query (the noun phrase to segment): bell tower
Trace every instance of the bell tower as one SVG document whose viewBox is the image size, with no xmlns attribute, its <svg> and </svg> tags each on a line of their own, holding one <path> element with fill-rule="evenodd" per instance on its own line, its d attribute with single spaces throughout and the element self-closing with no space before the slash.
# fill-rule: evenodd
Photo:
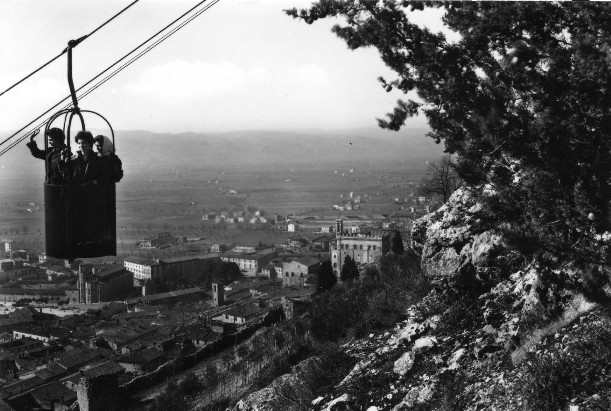
<svg viewBox="0 0 611 411">
<path fill-rule="evenodd" d="M 214 306 L 217 307 L 224 305 L 224 289 L 222 285 L 218 283 L 212 283 L 212 290 L 214 302 Z"/>
</svg>

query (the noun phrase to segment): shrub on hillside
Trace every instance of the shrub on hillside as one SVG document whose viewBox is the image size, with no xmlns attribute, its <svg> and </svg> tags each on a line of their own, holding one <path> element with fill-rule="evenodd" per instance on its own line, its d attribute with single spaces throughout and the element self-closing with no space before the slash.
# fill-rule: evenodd
<svg viewBox="0 0 611 411">
<path fill-rule="evenodd" d="M 182 392 L 175 379 L 169 381 L 165 391 L 158 396 L 154 402 L 148 409 L 150 411 L 174 411 L 178 409 L 184 409 L 187 405 Z"/>
<path fill-rule="evenodd" d="M 184 379 L 179 383 L 178 388 L 180 391 L 186 395 L 192 395 L 198 391 L 201 386 L 201 383 L 199 379 L 196 374 L 190 371 L 186 375 Z"/>
<path fill-rule="evenodd" d="M 297 386 L 285 384 L 269 404 L 270 409 L 281 410 L 305 411 L 312 409 L 312 400 L 326 393 L 340 382 L 356 363 L 355 359 L 346 354 L 344 350 L 336 344 L 325 343 L 315 344 L 311 349 L 309 353 L 310 358 L 315 357 L 313 362 L 306 366 L 300 365 L 297 373 L 299 382 Z"/>
<path fill-rule="evenodd" d="M 360 281 L 346 283 L 334 287 L 327 292 L 316 296 L 310 308 L 310 325 L 312 333 L 317 339 L 335 341 L 350 334 L 358 336 L 366 334 L 371 330 L 392 325 L 404 317 L 407 307 L 419 301 L 430 289 L 428 281 L 424 276 L 421 271 L 418 257 L 411 251 L 400 255 L 388 254 L 381 259 L 379 271 L 369 267 Z"/>
<path fill-rule="evenodd" d="M 611 319 L 607 317 L 581 328 L 578 335 L 574 334 L 570 336 L 569 341 L 566 347 L 554 346 L 528 360 L 521 381 L 520 390 L 528 409 L 549 410 L 568 409 L 569 404 L 576 402 L 583 403 L 583 410 L 603 410 L 611 409 L 611 370 L 609 366 L 611 362 Z"/>
<path fill-rule="evenodd" d="M 367 297 L 369 293 L 370 284 L 361 282 L 345 284 L 334 287 L 326 293 L 320 294 L 315 297 L 310 308 L 310 325 L 311 331 L 315 338 L 322 340 L 336 341 L 348 334 L 349 330 L 355 326 L 358 322 L 364 321 L 363 315 L 368 305 Z"/>
<path fill-rule="evenodd" d="M 369 306 L 365 316 L 365 322 L 369 328 L 376 328 L 393 325 L 405 316 L 406 308 L 420 301 L 431 289 L 429 282 L 423 274 L 421 270 L 418 257 L 412 252 L 407 251 L 401 255 L 389 254 L 381 258 L 379 274 L 370 272 L 364 277 L 369 281 L 374 281 L 375 287 L 368 298 Z"/>
</svg>

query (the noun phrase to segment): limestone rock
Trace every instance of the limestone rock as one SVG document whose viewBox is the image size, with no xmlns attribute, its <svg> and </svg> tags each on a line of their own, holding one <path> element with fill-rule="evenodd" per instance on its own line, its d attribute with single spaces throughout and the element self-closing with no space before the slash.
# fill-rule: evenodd
<svg viewBox="0 0 611 411">
<path fill-rule="evenodd" d="M 429 350 L 437 345 L 437 339 L 434 337 L 424 337 L 417 340 L 416 340 L 413 347 L 412 348 L 412 352 L 416 353 L 420 353 L 425 352 Z"/>
<path fill-rule="evenodd" d="M 411 409 L 419 404 L 424 404 L 429 401 L 432 397 L 434 393 L 435 388 L 434 384 L 426 384 L 423 386 L 415 387 L 411 389 L 401 402 L 393 408 L 393 411 L 406 411 Z"/>
<path fill-rule="evenodd" d="M 330 401 L 323 410 L 324 411 L 332 411 L 334 410 L 336 405 L 347 402 L 350 400 L 350 396 L 346 393 L 341 396 Z"/>
<path fill-rule="evenodd" d="M 482 233 L 474 235 L 471 244 L 471 262 L 476 267 L 484 265 L 489 261 L 491 257 L 501 252 L 505 249 L 505 242 L 500 235 L 492 231 L 487 231 Z"/>
<path fill-rule="evenodd" d="M 371 359 L 366 359 L 359 361 L 353 368 L 347 376 L 340 382 L 340 386 L 351 380 L 354 376 L 359 374 L 360 373 L 365 369 L 366 369 L 371 362 Z"/>
<path fill-rule="evenodd" d="M 450 358 L 448 360 L 448 369 L 456 369 L 460 367 L 460 362 L 461 360 L 464 356 L 466 352 L 466 348 L 460 348 L 452 354 Z"/>
<path fill-rule="evenodd" d="M 304 389 L 309 384 L 308 376 L 317 374 L 316 370 L 322 368 L 322 360 L 318 357 L 312 357 L 303 361 L 296 366 L 290 374 L 286 374 L 276 379 L 267 387 L 251 394 L 239 401 L 236 405 L 236 409 L 240 411 L 273 411 L 278 409 L 276 401 L 282 396 L 284 392 Z"/>
<path fill-rule="evenodd" d="M 431 254 L 430 258 L 422 259 L 422 268 L 424 272 L 428 277 L 433 279 L 438 278 L 442 278 L 448 276 L 452 276 L 457 273 L 461 265 L 460 256 L 454 248 L 444 248 L 440 251 L 435 253 L 429 250 L 430 245 L 425 245 L 424 249 L 424 253 Z"/>
<path fill-rule="evenodd" d="M 402 376 L 406 374 L 413 367 L 415 359 L 415 355 L 411 352 L 405 352 L 394 364 L 393 371 L 398 374 Z"/>
</svg>

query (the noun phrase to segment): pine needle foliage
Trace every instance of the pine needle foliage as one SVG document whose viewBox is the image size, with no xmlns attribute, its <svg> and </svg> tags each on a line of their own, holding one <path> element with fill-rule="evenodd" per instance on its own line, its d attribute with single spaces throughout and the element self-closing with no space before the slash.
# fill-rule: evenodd
<svg viewBox="0 0 611 411">
<path fill-rule="evenodd" d="M 287 14 L 311 24 L 322 18 L 339 18 L 332 31 L 352 49 L 371 47 L 377 49 L 383 62 L 394 72 L 395 79 L 378 78 L 385 91 L 398 90 L 407 95 L 408 100 L 399 100 L 394 110 L 378 120 L 380 127 L 399 131 L 408 118 L 421 114 L 427 118 L 430 128 L 429 137 L 444 143 L 447 152 L 455 154 L 457 173 L 466 183 L 478 189 L 488 206 L 490 219 L 516 237 L 516 244 L 535 245 L 529 249 L 551 262 L 571 259 L 584 265 L 607 264 L 609 250 L 599 242 L 600 234 L 609 229 L 609 203 L 611 199 L 611 4 L 604 2 L 421 2 L 396 0 L 376 1 L 321 0 L 304 10 L 286 10 Z M 442 9 L 445 31 L 430 30 L 419 24 L 417 13 L 426 9 Z"/>
</svg>

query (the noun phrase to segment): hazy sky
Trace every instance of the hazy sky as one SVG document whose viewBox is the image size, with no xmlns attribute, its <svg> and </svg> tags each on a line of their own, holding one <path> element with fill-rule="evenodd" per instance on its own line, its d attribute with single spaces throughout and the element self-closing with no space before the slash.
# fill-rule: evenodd
<svg viewBox="0 0 611 411">
<path fill-rule="evenodd" d="M 373 49 L 351 51 L 329 30 L 334 21 L 322 21 L 309 25 L 285 15 L 281 9 L 307 6 L 312 1 L 298 0 L 221 0 L 219 3 L 80 102 L 81 108 L 101 112 L 119 130 L 139 129 L 164 132 L 221 131 L 252 129 L 335 129 L 376 126 L 375 119 L 392 110 L 401 93 L 386 93 L 377 82 L 378 75 L 394 78 Z M 0 0 L 0 91 L 62 51 L 68 40 L 85 35 L 132 1 L 92 1 L 86 0 L 60 1 Z M 77 88 L 193 5 L 198 1 L 142 0 L 74 50 L 74 80 Z M 16 130 L 69 94 L 66 78 L 66 56 L 0 98 L 0 131 Z M 410 120 L 409 126 L 422 127 L 425 123 L 423 117 Z M 422 15 L 422 21 L 434 21 L 435 15 Z"/>
</svg>

